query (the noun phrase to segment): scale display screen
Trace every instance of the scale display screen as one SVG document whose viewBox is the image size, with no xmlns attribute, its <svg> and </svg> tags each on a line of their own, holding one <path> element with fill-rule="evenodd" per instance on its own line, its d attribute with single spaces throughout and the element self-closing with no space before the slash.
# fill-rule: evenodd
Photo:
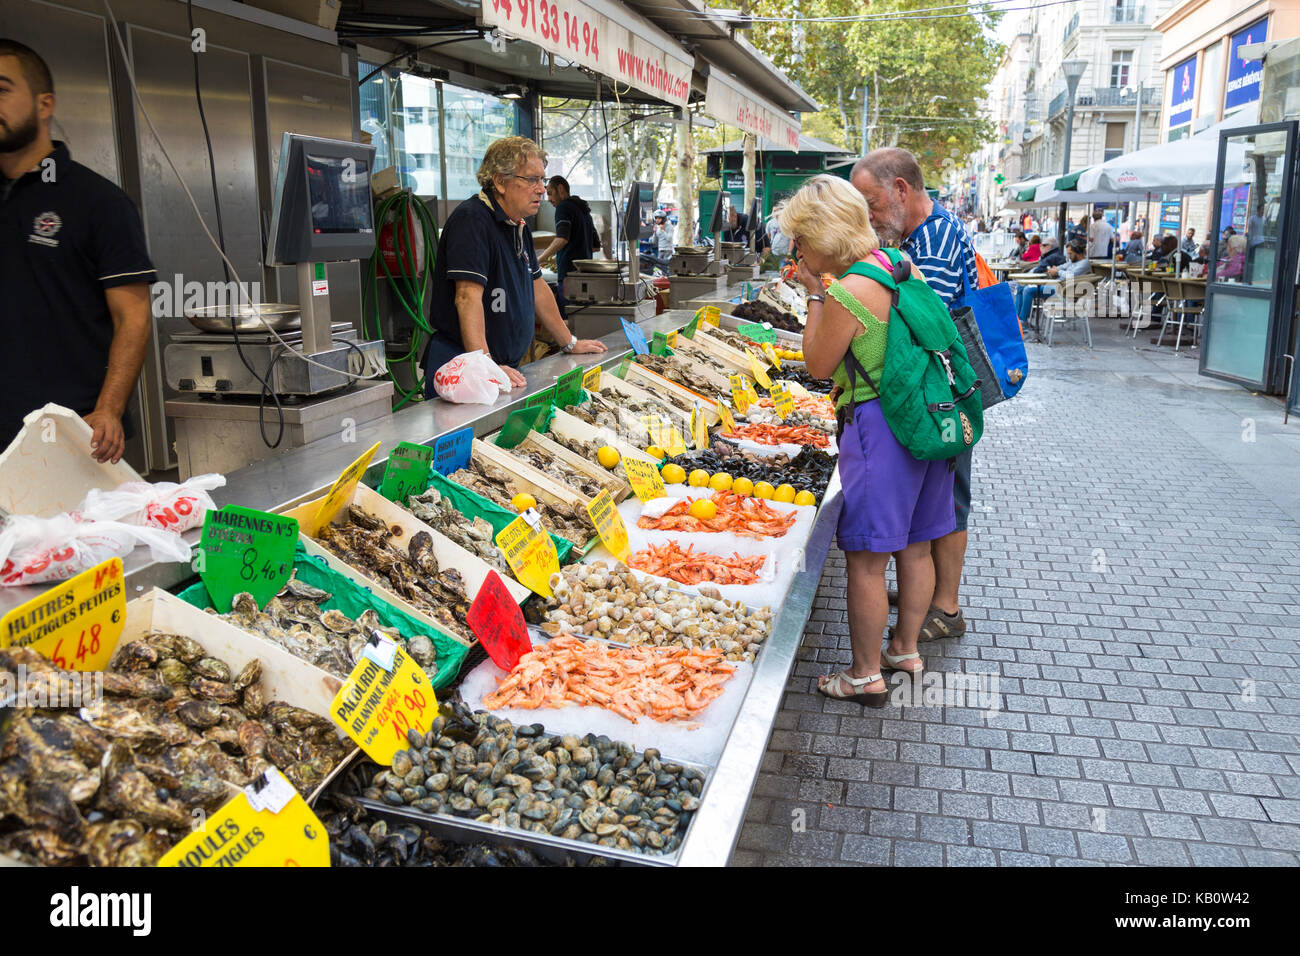
<svg viewBox="0 0 1300 956">
<path fill-rule="evenodd" d="M 374 161 L 374 146 L 285 132 L 277 172 L 272 221 L 266 258 L 270 266 L 368 259 L 375 249 L 375 234 L 369 184 Z"/>
<path fill-rule="evenodd" d="M 368 166 L 350 158 L 327 157 L 308 154 L 305 160 L 309 193 L 312 225 L 314 234 L 333 234 L 373 231 L 369 184 L 370 171 Z"/>
</svg>

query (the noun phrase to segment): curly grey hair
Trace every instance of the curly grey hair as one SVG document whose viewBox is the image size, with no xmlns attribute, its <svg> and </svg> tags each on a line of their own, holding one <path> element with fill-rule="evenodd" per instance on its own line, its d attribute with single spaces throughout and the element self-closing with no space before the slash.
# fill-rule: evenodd
<svg viewBox="0 0 1300 956">
<path fill-rule="evenodd" d="M 537 144 L 529 138 L 521 136 L 512 136 L 497 140 L 490 144 L 477 171 L 477 180 L 481 187 L 490 192 L 496 176 L 510 176 L 516 174 L 525 163 L 534 158 L 540 158 L 544 165 L 547 161 L 547 153 Z"/>
</svg>

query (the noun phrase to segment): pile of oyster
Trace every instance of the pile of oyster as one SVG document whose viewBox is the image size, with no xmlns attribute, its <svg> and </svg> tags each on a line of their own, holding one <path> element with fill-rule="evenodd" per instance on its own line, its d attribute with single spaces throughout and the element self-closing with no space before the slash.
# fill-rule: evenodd
<svg viewBox="0 0 1300 956">
<path fill-rule="evenodd" d="M 318 786 L 350 749 L 329 720 L 283 702 L 264 700 L 260 662 L 253 660 L 238 675 L 187 636 L 156 633 L 120 646 L 103 678 L 103 698 L 79 709 L 21 708 L 14 711 L 0 753 L 0 850 L 43 865 L 151 865 L 190 831 L 196 819 L 218 808 L 274 764 L 304 796 Z M 23 677 L 28 700 L 37 692 L 54 703 L 73 677 L 28 647 L 0 651 L 0 669 Z"/>
<path fill-rule="evenodd" d="M 407 806 L 422 812 L 460 817 L 607 847 L 661 856 L 676 851 L 699 804 L 706 773 L 663 759 L 657 750 L 636 751 L 630 744 L 605 737 L 549 734 L 541 724 L 518 726 L 484 712 L 472 714 L 457 700 L 450 717 L 438 716 L 427 734 L 408 733 L 409 748 L 397 753 L 389 770 L 366 761 L 346 777 L 345 789 L 360 787 L 357 797 L 397 807 Z"/>
<path fill-rule="evenodd" d="M 675 582 L 658 579 L 644 580 L 619 563 L 611 567 L 600 561 L 566 567 L 550 578 L 552 592 L 542 629 L 550 634 L 569 633 L 612 640 L 632 645 L 678 646 L 720 649 L 729 661 L 752 661 L 770 633 L 772 613 L 767 607 L 751 612 L 741 601 L 726 602 L 715 588 L 699 587 L 699 596 L 681 590 Z"/>
<path fill-rule="evenodd" d="M 643 354 L 636 356 L 636 362 L 661 376 L 698 394 L 707 395 L 716 391 L 716 387 L 710 382 L 704 379 L 685 363 L 678 361 L 673 357 Z M 689 412 L 693 406 L 687 400 L 665 390 L 663 395 L 676 406 Z"/>
<path fill-rule="evenodd" d="M 585 442 L 573 437 L 553 432 L 548 434 L 549 438 L 570 451 L 590 461 L 597 462 L 599 449 L 605 443 L 597 441 Z M 621 461 L 609 473 L 624 482 L 628 482 L 627 474 Z"/>
<path fill-rule="evenodd" d="M 406 532 L 399 526 L 388 527 L 384 521 L 354 504 L 350 506 L 345 522 L 339 525 L 325 525 L 316 539 L 332 553 L 382 586 L 389 589 L 430 617 L 450 633 L 459 635 L 472 644 L 475 638 L 466 620 L 470 604 L 462 574 L 458 569 L 440 567 L 433 549 L 433 540 L 428 532 L 421 531 L 411 536 L 405 547 L 394 541 L 404 536 Z"/>
<path fill-rule="evenodd" d="M 494 530 L 491 524 L 481 517 L 471 519 L 459 512 L 451 501 L 444 498 L 436 488 L 431 488 L 420 495 L 412 495 L 409 500 L 409 509 L 416 517 L 465 549 L 478 556 L 501 574 L 509 577 L 512 573 L 500 549 L 496 546 Z"/>
<path fill-rule="evenodd" d="M 534 447 L 523 445 L 507 450 L 511 455 L 547 475 L 568 488 L 585 496 L 593 500 L 602 490 L 606 490 L 606 485 L 593 476 L 581 473 L 567 463 Z"/>
<path fill-rule="evenodd" d="M 511 502 L 515 495 L 528 490 L 505 470 L 492 464 L 472 459 L 468 468 L 459 469 L 447 477 L 451 480 L 509 510 L 514 510 Z M 589 517 L 582 506 L 561 506 L 539 500 L 537 507 L 547 530 L 573 543 L 575 547 L 582 547 L 595 533 Z"/>
<path fill-rule="evenodd" d="M 348 678 L 371 635 L 377 631 L 405 648 L 418 665 L 430 676 L 435 676 L 437 667 L 437 650 L 432 640 L 424 635 L 414 635 L 408 640 L 396 629 L 383 627 L 376 611 L 367 609 L 355 620 L 335 609 L 325 610 L 321 606 L 331 600 L 332 593 L 308 585 L 296 578 L 296 571 L 281 591 L 259 612 L 254 596 L 246 592 L 234 595 L 231 611 L 218 616 L 247 632 L 270 640 L 299 658 L 315 665 L 340 678 Z M 214 609 L 208 608 L 208 613 L 217 614 Z"/>
</svg>

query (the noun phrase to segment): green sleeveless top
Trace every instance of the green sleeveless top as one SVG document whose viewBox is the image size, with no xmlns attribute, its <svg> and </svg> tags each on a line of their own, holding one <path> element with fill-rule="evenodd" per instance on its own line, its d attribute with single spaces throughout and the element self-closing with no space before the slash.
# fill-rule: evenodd
<svg viewBox="0 0 1300 956">
<path fill-rule="evenodd" d="M 879 320 L 848 290 L 837 280 L 832 282 L 827 291 L 863 325 L 863 330 L 857 333 L 851 342 L 850 348 L 862 367 L 878 385 L 883 372 L 886 349 L 888 322 Z M 879 398 L 877 391 L 863 377 L 857 377 L 857 389 L 850 395 L 850 383 L 845 361 L 841 362 L 832 375 L 832 381 L 843 390 L 836 404 L 837 410 L 851 402 L 861 403 Z M 847 270 L 840 278 L 849 274 Z"/>
</svg>

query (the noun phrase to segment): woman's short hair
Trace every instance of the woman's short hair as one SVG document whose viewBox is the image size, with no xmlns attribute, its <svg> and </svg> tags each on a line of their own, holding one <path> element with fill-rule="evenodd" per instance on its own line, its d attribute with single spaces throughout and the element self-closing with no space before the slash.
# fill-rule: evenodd
<svg viewBox="0 0 1300 956">
<path fill-rule="evenodd" d="M 871 224 L 866 200 L 850 183 L 836 176 L 821 174 L 811 178 L 792 196 L 787 199 L 777 214 L 781 232 L 792 238 L 799 237 L 805 246 L 838 262 L 852 263 L 864 259 L 879 248 L 879 240 Z"/>
<path fill-rule="evenodd" d="M 1041 240 L 1040 236 L 1035 234 L 1030 236 L 1028 240 L 1030 244 L 1041 244 Z"/>
<path fill-rule="evenodd" d="M 530 138 L 519 136 L 512 136 L 496 140 L 488 146 L 477 172 L 477 181 L 483 189 L 490 191 L 496 176 L 514 176 L 522 166 L 533 158 L 540 158 L 544 165 L 547 160 L 547 153 Z"/>
<path fill-rule="evenodd" d="M 1226 245 L 1228 255 L 1233 255 L 1244 252 L 1247 244 L 1247 236 L 1235 233 L 1228 238 Z"/>
</svg>

